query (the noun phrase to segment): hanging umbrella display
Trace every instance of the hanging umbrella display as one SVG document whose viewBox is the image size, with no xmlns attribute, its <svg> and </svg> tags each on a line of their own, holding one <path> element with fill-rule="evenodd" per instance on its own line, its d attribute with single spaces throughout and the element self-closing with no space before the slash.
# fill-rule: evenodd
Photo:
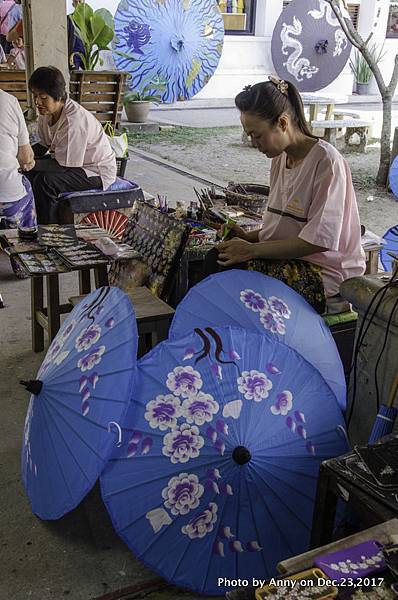
<svg viewBox="0 0 398 600">
<path fill-rule="evenodd" d="M 383 236 L 383 238 L 387 243 L 381 247 L 380 254 L 380 259 L 384 270 L 388 272 L 392 271 L 393 259 L 391 254 L 398 254 L 398 225 L 395 225 L 388 230 Z"/>
<path fill-rule="evenodd" d="M 191 289 L 177 307 L 168 337 L 173 339 L 184 336 L 195 327 L 218 326 L 231 325 L 266 332 L 298 351 L 304 358 L 317 368 L 334 393 L 341 409 L 345 412 L 346 404 L 346 387 L 343 366 L 336 346 L 330 331 L 324 321 L 302 297 L 282 282 L 254 271 L 229 270 L 209 277 Z"/>
<path fill-rule="evenodd" d="M 392 432 L 398 411 L 394 406 L 394 402 L 398 392 L 398 373 L 397 373 L 392 385 L 387 403 L 385 405 L 381 405 L 369 439 L 369 443 L 374 443 L 384 436 Z"/>
<path fill-rule="evenodd" d="M 294 350 L 267 335 L 237 328 L 225 327 L 195 331 L 183 339 L 163 342 L 137 363 L 137 375 L 130 408 L 125 421 L 122 445 L 113 456 L 101 476 L 102 496 L 117 532 L 139 558 L 173 584 L 209 595 L 223 595 L 228 587 L 227 579 L 260 577 L 264 579 L 275 574 L 277 561 L 308 549 L 318 472 L 321 461 L 347 451 L 343 416 L 330 389 L 317 371 Z"/>
<path fill-rule="evenodd" d="M 349 58 L 351 50 L 351 45 L 342 29 L 336 16 L 327 0 L 292 0 L 282 12 L 273 31 L 271 50 L 274 67 L 279 77 L 293 82 L 300 91 L 311 92 L 324 88 L 335 80 L 343 70 Z M 342 2 L 340 9 L 345 17 L 350 18 Z"/>
<path fill-rule="evenodd" d="M 162 102 L 173 102 L 190 98 L 199 92 L 207 83 L 216 69 L 219 62 L 223 46 L 224 30 L 223 20 L 215 0 L 164 0 L 156 2 L 152 0 L 121 0 L 115 16 L 115 39 L 113 49 L 113 54 L 117 68 L 130 73 L 129 88 L 133 91 L 150 90 L 153 84 L 153 92 L 161 96 Z"/>
<path fill-rule="evenodd" d="M 101 288 L 88 295 L 69 315 L 50 347 L 35 380 L 22 382 L 32 394 L 30 400 L 25 422 L 22 452 L 22 478 L 33 512 L 43 519 L 57 519 L 77 506 L 97 480 L 121 433 L 120 424 L 123 420 L 131 394 L 137 347 L 137 332 L 134 310 L 127 295 L 117 288 Z"/>
</svg>

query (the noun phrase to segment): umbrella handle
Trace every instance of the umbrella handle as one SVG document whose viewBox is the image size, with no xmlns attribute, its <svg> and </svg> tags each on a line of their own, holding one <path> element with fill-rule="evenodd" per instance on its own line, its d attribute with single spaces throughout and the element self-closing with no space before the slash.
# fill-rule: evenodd
<svg viewBox="0 0 398 600">
<path fill-rule="evenodd" d="M 387 403 L 387 405 L 389 408 L 393 407 L 395 398 L 398 392 L 398 371 L 393 381 Z"/>
<path fill-rule="evenodd" d="M 108 431 L 110 434 L 112 426 L 112 425 L 115 426 L 118 432 L 118 440 L 116 444 L 117 447 L 120 447 L 122 444 L 122 430 L 120 426 L 117 422 L 113 421 L 112 421 L 108 423 Z"/>
</svg>

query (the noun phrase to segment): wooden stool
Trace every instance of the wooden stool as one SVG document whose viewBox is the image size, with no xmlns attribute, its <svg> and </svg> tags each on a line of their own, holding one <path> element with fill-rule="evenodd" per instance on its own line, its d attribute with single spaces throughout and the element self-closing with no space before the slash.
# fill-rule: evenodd
<svg viewBox="0 0 398 600">
<path fill-rule="evenodd" d="M 139 287 L 129 291 L 128 295 L 133 305 L 136 316 L 139 337 L 138 348 L 138 355 L 141 356 L 147 352 L 158 343 L 167 338 L 171 320 L 174 314 L 174 309 L 151 293 L 147 287 Z M 85 295 L 68 298 L 73 307 L 84 299 Z"/>
</svg>

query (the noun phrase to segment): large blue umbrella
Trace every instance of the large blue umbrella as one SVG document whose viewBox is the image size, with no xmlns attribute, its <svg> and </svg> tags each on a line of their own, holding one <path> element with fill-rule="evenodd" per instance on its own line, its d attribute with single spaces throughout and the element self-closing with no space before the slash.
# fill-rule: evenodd
<svg viewBox="0 0 398 600">
<path fill-rule="evenodd" d="M 346 386 L 343 368 L 339 354 L 329 328 L 312 307 L 298 294 L 282 282 L 254 271 L 230 270 L 209 277 L 191 289 L 177 308 L 172 324 L 169 337 L 173 339 L 183 336 L 195 327 L 234 325 L 269 333 L 274 337 L 295 349 L 307 360 L 317 368 L 334 393 L 342 410 L 346 409 Z"/>
<path fill-rule="evenodd" d="M 224 30 L 223 20 L 217 5 L 214 0 L 122 0 L 115 15 L 115 37 L 113 53 L 117 68 L 130 73 L 131 78 L 128 85 L 133 92 L 152 91 L 159 94 L 163 102 L 173 102 L 190 98 L 199 92 L 209 80 L 218 66 L 223 46 Z"/>
<path fill-rule="evenodd" d="M 390 168 L 389 175 L 389 181 L 391 189 L 397 199 L 398 199 L 398 155 L 393 161 Z"/>
<path fill-rule="evenodd" d="M 57 519 L 76 507 L 96 482 L 121 434 L 121 427 L 131 394 L 137 347 L 137 332 L 134 310 L 127 296 L 118 288 L 102 288 L 90 294 L 69 315 L 50 347 L 35 380 L 24 383 L 32 394 L 25 422 L 22 455 L 22 478 L 33 512 L 43 519 Z"/>
<path fill-rule="evenodd" d="M 386 244 L 381 247 L 380 254 L 380 259 L 383 267 L 385 271 L 392 271 L 393 263 L 393 258 L 390 254 L 398 255 L 398 225 L 394 225 L 394 226 L 387 230 L 383 237 L 386 243 Z"/>
<path fill-rule="evenodd" d="M 319 466 L 322 461 L 347 451 L 343 416 L 330 389 L 317 371 L 294 350 L 267 335 L 237 328 L 211 328 L 206 331 L 199 330 L 180 340 L 163 342 L 137 363 L 137 377 L 129 413 L 126 418 L 122 445 L 111 459 L 101 476 L 102 495 L 117 532 L 138 557 L 170 582 L 209 595 L 222 595 L 229 586 L 225 579 L 266 578 L 275 574 L 277 561 L 308 550 Z"/>
</svg>

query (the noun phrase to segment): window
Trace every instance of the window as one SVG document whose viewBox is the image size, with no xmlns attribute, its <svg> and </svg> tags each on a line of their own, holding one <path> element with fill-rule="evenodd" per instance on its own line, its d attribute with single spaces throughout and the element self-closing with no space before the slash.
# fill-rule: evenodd
<svg viewBox="0 0 398 600">
<path fill-rule="evenodd" d="M 355 29 L 358 29 L 359 17 L 360 8 L 360 4 L 347 4 L 347 9 L 353 23 Z M 286 8 L 289 4 L 291 0 L 284 0 L 283 3 L 283 8 Z"/>
<path fill-rule="evenodd" d="M 391 3 L 387 24 L 387 28 L 386 37 L 389 38 L 398 38 L 398 3 Z"/>
<path fill-rule="evenodd" d="M 226 34 L 241 35 L 254 35 L 254 30 L 255 18 L 256 0 L 217 0 L 219 7 L 224 19 L 225 32 Z"/>
</svg>

